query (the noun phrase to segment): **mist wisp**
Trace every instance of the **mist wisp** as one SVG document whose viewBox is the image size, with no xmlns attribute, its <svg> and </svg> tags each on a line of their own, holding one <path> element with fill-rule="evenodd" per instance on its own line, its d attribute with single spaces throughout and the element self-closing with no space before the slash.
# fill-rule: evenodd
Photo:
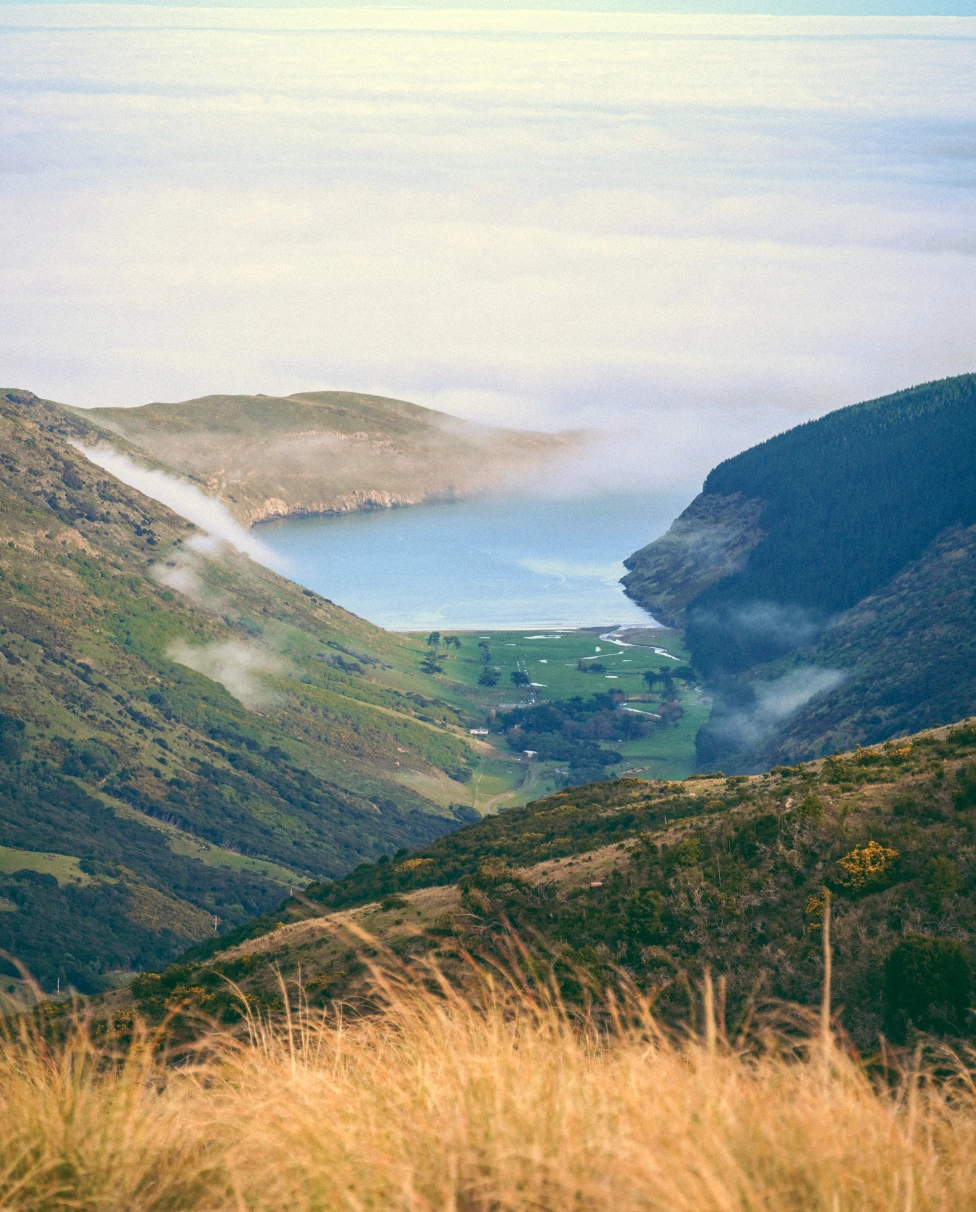
<svg viewBox="0 0 976 1212">
<path fill-rule="evenodd" d="M 169 473 L 142 466 L 126 455 L 104 444 L 92 447 L 75 443 L 75 448 L 88 459 L 126 484 L 168 507 L 205 532 L 190 540 L 187 546 L 204 554 L 216 553 L 223 542 L 262 565 L 280 571 L 284 566 L 282 559 L 234 519 L 222 503 L 208 496 L 193 484 Z M 179 584 L 173 584 L 174 588 L 183 589 Z"/>
<path fill-rule="evenodd" d="M 832 691 L 846 680 L 847 674 L 840 670 L 813 666 L 794 669 L 775 679 L 750 681 L 746 695 L 740 687 L 734 703 L 728 695 L 719 695 L 707 727 L 711 743 L 731 752 L 750 752 L 763 744 L 783 722 L 817 696 Z"/>
<path fill-rule="evenodd" d="M 170 645 L 166 654 L 169 659 L 187 667 L 220 684 L 245 707 L 252 709 L 274 705 L 280 697 L 264 683 L 263 677 L 282 671 L 285 663 L 265 648 L 235 640 L 220 641 L 197 647 L 181 640 Z"/>
</svg>

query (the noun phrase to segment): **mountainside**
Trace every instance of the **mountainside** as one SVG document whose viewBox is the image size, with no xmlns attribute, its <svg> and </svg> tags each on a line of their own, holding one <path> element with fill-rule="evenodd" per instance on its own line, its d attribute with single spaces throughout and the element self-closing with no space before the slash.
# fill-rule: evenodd
<svg viewBox="0 0 976 1212">
<path fill-rule="evenodd" d="M 294 514 L 339 513 L 357 509 L 414 504 L 433 499 L 448 499 L 516 483 L 546 462 L 577 448 L 585 437 L 580 433 L 536 433 L 483 426 L 400 400 L 346 392 L 310 392 L 285 397 L 216 395 L 179 403 L 156 403 L 133 409 L 103 408 L 79 411 L 165 467 L 199 482 L 206 492 L 221 499 L 244 525 Z"/>
<path fill-rule="evenodd" d="M 222 941 L 203 945 L 160 974 L 139 977 L 130 991 L 144 1011 L 157 1017 L 188 1000 L 207 1013 L 232 1022 L 242 1010 L 224 977 L 240 982 L 253 1006 L 280 1007 L 279 972 L 302 979 L 314 1005 L 362 992 L 368 959 L 380 942 L 398 959 L 431 955 L 463 983 L 466 951 L 489 962 L 506 959 L 510 926 L 531 946 L 571 1002 L 625 977 L 658 994 L 658 1010 L 669 1022 L 687 1019 L 691 984 L 708 970 L 723 982 L 728 1022 L 734 1023 L 772 998 L 817 1005 L 823 977 L 821 929 L 826 890 L 831 896 L 835 1000 L 843 1027 L 861 1048 L 875 1048 L 880 1030 L 901 1041 L 916 1029 L 966 1038 L 974 1034 L 972 968 L 976 930 L 976 720 L 885 745 L 754 776 L 694 778 L 673 783 L 628 779 L 576 788 L 468 826 L 415 852 L 358 868 L 329 887 L 317 887 Z"/>
<path fill-rule="evenodd" d="M 279 902 L 287 887 L 340 875 L 363 860 L 426 842 L 474 815 L 464 782 L 486 748 L 459 726 L 464 704 L 431 698 L 431 681 L 417 670 L 427 653 L 416 641 L 382 631 L 235 553 L 201 545 L 192 525 L 93 466 L 69 444 L 98 436 L 88 422 L 26 392 L 0 392 L 0 948 L 26 965 L 47 990 L 60 983 L 94 991 L 128 970 L 164 963 L 194 940 L 239 924 Z"/>
<path fill-rule="evenodd" d="M 744 755 L 750 767 L 759 768 L 882 741 L 901 734 L 943 723 L 976 710 L 976 527 L 949 527 L 914 561 L 877 591 L 831 622 L 817 642 L 758 671 L 757 676 L 720 679 L 711 715 L 697 736 L 698 760 L 703 767 L 730 766 L 729 756 Z"/>
<path fill-rule="evenodd" d="M 972 528 L 976 520 L 976 376 L 967 375 L 922 386 L 832 413 L 752 448 L 711 471 L 700 495 L 663 538 L 629 557 L 624 584 L 629 595 L 671 625 L 683 625 L 695 668 L 709 679 L 716 699 L 711 720 L 699 738 L 701 766 L 756 770 L 771 762 L 813 757 L 857 742 L 868 743 L 967 715 L 976 707 L 976 665 L 973 661 Z"/>
</svg>

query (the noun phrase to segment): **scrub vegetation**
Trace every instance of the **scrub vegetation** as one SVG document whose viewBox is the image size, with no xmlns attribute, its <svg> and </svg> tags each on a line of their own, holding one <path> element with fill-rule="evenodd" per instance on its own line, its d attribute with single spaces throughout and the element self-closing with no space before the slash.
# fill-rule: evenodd
<svg viewBox="0 0 976 1212">
<path fill-rule="evenodd" d="M 573 788 L 465 827 L 423 848 L 359 867 L 328 886 L 311 886 L 269 916 L 186 954 L 178 965 L 134 984 L 130 995 L 155 1022 L 184 995 L 199 998 L 209 1012 L 239 1017 L 224 978 L 236 980 L 262 1007 L 281 1009 L 278 973 L 302 974 L 309 997 L 317 1006 L 360 995 L 373 938 L 399 957 L 434 958 L 463 984 L 470 954 L 485 964 L 506 963 L 514 930 L 568 1003 L 582 1004 L 625 983 L 653 998 L 659 1018 L 675 1027 L 689 1020 L 689 991 L 710 972 L 721 981 L 729 1021 L 741 1021 L 770 1000 L 815 1006 L 823 980 L 822 926 L 826 901 L 833 905 L 834 981 L 839 1025 L 858 1048 L 871 1051 L 883 1036 L 907 1044 L 929 1035 L 967 1045 L 976 1038 L 971 942 L 976 925 L 976 725 L 972 723 L 755 777 L 697 776 L 679 783 L 625 779 Z"/>
</svg>

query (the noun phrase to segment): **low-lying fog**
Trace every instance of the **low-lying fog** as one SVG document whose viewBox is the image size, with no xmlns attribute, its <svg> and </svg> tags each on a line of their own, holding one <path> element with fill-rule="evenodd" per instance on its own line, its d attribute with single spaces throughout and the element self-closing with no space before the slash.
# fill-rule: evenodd
<svg viewBox="0 0 976 1212">
<path fill-rule="evenodd" d="M 3 108 L 0 255 L 7 304 L 0 322 L 6 381 L 70 403 L 127 405 L 221 391 L 282 392 L 339 386 L 400 396 L 478 420 L 542 428 L 599 427 L 610 435 L 573 473 L 573 485 L 645 487 L 698 481 L 716 460 L 813 414 L 924 380 L 972 369 L 971 323 L 976 294 L 970 188 L 974 153 L 976 20 L 940 18 L 796 18 L 369 8 L 217 8 L 4 4 L 0 91 Z"/>
</svg>

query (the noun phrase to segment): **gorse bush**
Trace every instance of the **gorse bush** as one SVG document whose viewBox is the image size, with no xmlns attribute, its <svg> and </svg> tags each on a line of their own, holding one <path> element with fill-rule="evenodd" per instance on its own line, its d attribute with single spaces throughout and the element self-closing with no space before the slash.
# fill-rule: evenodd
<svg viewBox="0 0 976 1212">
<path fill-rule="evenodd" d="M 242 1038 L 214 1032 L 180 1057 L 167 1055 L 158 1037 L 120 1019 L 124 1050 L 78 1018 L 51 1040 L 52 1026 L 17 1019 L 0 1047 L 0 1207 L 33 1212 L 70 1208 L 104 1212 L 339 1210 L 534 1212 L 720 1212 L 743 1210 L 915 1212 L 971 1207 L 976 1199 L 976 1087 L 967 1068 L 942 1061 L 938 1083 L 912 1066 L 900 1077 L 891 1065 L 876 1079 L 851 1053 L 816 1035 L 777 1035 L 769 1019 L 747 1038 L 726 1036 L 717 998 L 706 984 L 698 1001 L 700 1031 L 668 1035 L 657 1024 L 649 1002 L 626 990 L 600 1007 L 570 1015 L 555 997 L 518 974 L 472 975 L 464 995 L 430 969 L 377 974 L 372 996 L 383 1012 L 357 1019 L 301 1006 L 271 1023 L 252 1015 Z"/>
<path fill-rule="evenodd" d="M 854 890 L 861 890 L 877 886 L 883 883 L 899 857 L 898 850 L 882 846 L 872 840 L 862 847 L 857 847 L 837 862 L 843 873 L 840 882 Z"/>
</svg>

